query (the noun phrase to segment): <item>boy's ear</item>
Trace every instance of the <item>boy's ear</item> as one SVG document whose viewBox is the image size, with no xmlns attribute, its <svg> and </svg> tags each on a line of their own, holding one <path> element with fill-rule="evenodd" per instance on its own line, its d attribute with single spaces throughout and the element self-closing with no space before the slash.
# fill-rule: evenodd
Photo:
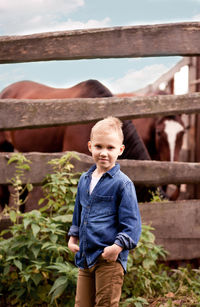
<svg viewBox="0 0 200 307">
<path fill-rule="evenodd" d="M 123 151 L 124 153 L 125 145 L 123 143 L 120 147 L 120 152 L 119 156 L 122 155 Z"/>
<path fill-rule="evenodd" d="M 92 148 L 91 142 L 92 141 L 88 141 L 88 148 L 91 153 L 91 146 Z"/>
</svg>

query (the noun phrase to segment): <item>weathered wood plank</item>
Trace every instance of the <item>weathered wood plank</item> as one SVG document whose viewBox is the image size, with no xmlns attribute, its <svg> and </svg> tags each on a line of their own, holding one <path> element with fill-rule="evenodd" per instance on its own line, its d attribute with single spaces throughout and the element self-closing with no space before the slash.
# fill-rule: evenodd
<svg viewBox="0 0 200 307">
<path fill-rule="evenodd" d="M 140 209 L 143 223 L 151 223 L 155 230 L 156 236 L 157 238 L 170 239 L 178 238 L 179 239 L 187 239 L 191 238 L 196 239 L 200 239 L 200 200 L 186 200 L 182 201 L 166 202 L 161 203 L 141 204 Z"/>
<path fill-rule="evenodd" d="M 86 123 L 96 121 L 110 115 L 124 119 L 159 116 L 170 115 L 184 113 L 188 114 L 200 112 L 200 93 L 192 93 L 194 94 L 181 95 L 177 96 L 171 95 L 162 95 L 147 97 L 125 97 L 121 98 L 117 97 L 101 98 L 89 98 L 67 99 L 54 99 L 36 100 L 14 99 L 0 99 L 0 130 L 16 129 L 51 126 L 69 124 Z"/>
<path fill-rule="evenodd" d="M 180 55 L 184 56 L 200 54 L 200 42 L 199 38 L 200 28 L 200 23 L 196 22 L 186 22 L 184 23 L 179 23 L 120 27 L 80 30 L 57 32 L 20 36 L 5 36 L 0 38 L 0 63 L 11 63 L 36 61 L 59 60 L 85 59 L 94 58 L 138 57 L 157 56 L 169 56 Z"/>
<path fill-rule="evenodd" d="M 161 239 L 163 238 L 156 239 L 156 244 L 162 245 L 169 254 L 166 258 L 166 260 L 191 260 L 196 258 L 200 258 L 200 239 L 178 239 L 176 238 L 176 234 L 174 231 L 174 239 L 165 239 L 167 238 Z"/>
<path fill-rule="evenodd" d="M 166 250 L 170 253 L 167 258 L 169 260 L 187 259 L 200 258 L 200 200 L 187 200 L 186 201 L 168 202 L 164 203 L 144 204 L 139 205 L 142 219 L 142 222 L 146 224 L 151 224 L 151 226 L 155 228 L 154 233 L 156 237 L 156 243 L 163 245 Z"/>
<path fill-rule="evenodd" d="M 119 160 L 122 169 L 131 179 L 136 185 L 156 186 L 165 184 L 188 183 L 200 183 L 200 163 L 170 162 L 148 161 L 124 160 Z M 30 182 L 36 185 L 39 185 L 47 174 L 52 172 L 51 165 L 47 164 L 48 161 L 54 158 L 59 158 L 63 153 L 48 154 L 44 153 L 28 153 L 24 154 L 28 159 L 32 161 L 31 170 L 27 172 L 23 180 L 23 183 Z M 8 159 L 11 154 L 0 153 L 0 184 L 8 184 L 10 178 L 12 178 L 15 170 L 14 163 L 8 166 L 7 163 Z M 75 166 L 74 171 L 85 171 L 92 165 L 93 161 L 91 157 L 84 154 L 79 154 L 80 160 L 73 159 L 72 162 Z"/>
</svg>

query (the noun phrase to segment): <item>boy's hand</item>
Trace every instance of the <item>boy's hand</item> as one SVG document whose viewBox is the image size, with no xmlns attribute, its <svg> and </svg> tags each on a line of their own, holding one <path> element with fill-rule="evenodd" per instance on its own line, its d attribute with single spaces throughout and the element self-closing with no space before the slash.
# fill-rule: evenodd
<svg viewBox="0 0 200 307">
<path fill-rule="evenodd" d="M 70 236 L 69 242 L 68 243 L 68 247 L 73 253 L 77 253 L 79 250 L 78 242 L 78 238 L 76 237 Z"/>
<path fill-rule="evenodd" d="M 102 252 L 102 257 L 109 262 L 114 261 L 116 261 L 120 252 L 124 249 L 116 244 L 113 244 L 113 245 L 105 247 L 103 253 Z"/>
</svg>

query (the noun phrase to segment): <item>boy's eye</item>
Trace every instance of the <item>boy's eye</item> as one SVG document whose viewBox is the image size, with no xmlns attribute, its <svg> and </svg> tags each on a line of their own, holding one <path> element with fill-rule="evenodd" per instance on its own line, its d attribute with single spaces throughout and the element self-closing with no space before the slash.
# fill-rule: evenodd
<svg viewBox="0 0 200 307">
<path fill-rule="evenodd" d="M 101 147 L 101 145 L 95 145 L 95 148 L 100 149 Z"/>
<path fill-rule="evenodd" d="M 108 149 L 111 150 L 115 148 L 113 146 L 109 146 Z"/>
</svg>

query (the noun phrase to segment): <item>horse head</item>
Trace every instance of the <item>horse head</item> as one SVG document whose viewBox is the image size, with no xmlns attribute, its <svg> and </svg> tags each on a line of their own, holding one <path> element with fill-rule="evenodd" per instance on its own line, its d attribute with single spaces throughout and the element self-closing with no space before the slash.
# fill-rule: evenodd
<svg viewBox="0 0 200 307">
<path fill-rule="evenodd" d="M 163 117 L 155 121 L 155 144 L 160 161 L 169 161 L 171 162 L 178 161 L 183 142 L 183 139 L 185 131 L 185 127 L 180 115 L 175 116 L 171 116 Z M 180 193 L 180 185 L 177 185 L 174 190 L 173 185 L 169 185 L 167 194 L 169 195 L 169 200 L 176 200 Z M 167 191 L 166 185 L 163 190 Z M 170 186 L 171 188 L 172 191 L 170 191 Z"/>
<path fill-rule="evenodd" d="M 178 161 L 183 142 L 183 138 L 185 131 L 185 127 L 183 122 L 181 118 L 182 117 L 178 115 L 176 116 L 169 116 L 163 117 L 157 120 L 156 119 L 155 128 L 155 142 L 157 151 L 159 154 L 159 160 L 162 161 Z"/>
</svg>

